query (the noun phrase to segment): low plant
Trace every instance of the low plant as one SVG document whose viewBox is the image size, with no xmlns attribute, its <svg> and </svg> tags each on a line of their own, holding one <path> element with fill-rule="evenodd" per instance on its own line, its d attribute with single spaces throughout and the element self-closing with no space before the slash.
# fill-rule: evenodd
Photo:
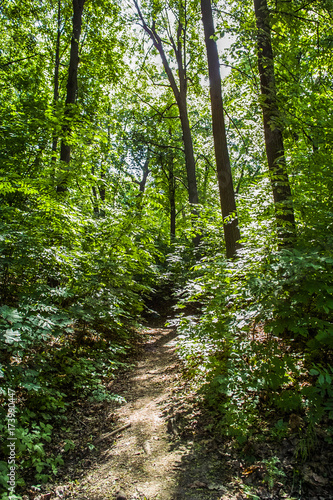
<svg viewBox="0 0 333 500">
<path fill-rule="evenodd" d="M 195 318 L 191 324 L 184 322 L 180 325 L 181 332 L 179 352 L 187 367 L 187 373 L 198 381 L 210 407 L 219 417 L 219 427 L 223 433 L 237 438 L 240 443 L 245 442 L 256 430 L 261 415 L 273 409 L 288 420 L 290 414 L 295 412 L 302 415 L 307 426 L 315 425 L 324 417 L 330 420 L 333 416 L 332 365 L 326 361 L 332 356 L 333 325 L 332 320 L 332 259 L 329 253 L 314 249 L 282 250 L 274 253 L 256 252 L 254 261 L 252 251 L 244 248 L 236 261 L 227 263 L 216 259 L 204 258 L 197 267 L 202 271 L 187 288 L 188 300 L 201 301 L 203 314 L 200 318 Z M 279 421 L 271 430 L 271 435 L 276 438 L 285 435 L 288 431 L 287 425 L 281 417 Z"/>
</svg>

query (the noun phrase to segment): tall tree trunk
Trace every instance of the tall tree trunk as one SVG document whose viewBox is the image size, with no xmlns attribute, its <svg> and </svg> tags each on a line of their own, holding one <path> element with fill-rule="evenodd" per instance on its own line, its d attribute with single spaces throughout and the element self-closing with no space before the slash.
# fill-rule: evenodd
<svg viewBox="0 0 333 500">
<path fill-rule="evenodd" d="M 95 185 L 92 185 L 91 190 L 92 188 L 92 199 L 93 211 L 95 216 L 99 216 L 100 211 L 99 208 L 99 202 L 97 190 Z M 94 165 L 91 169 L 92 176 L 96 175 L 95 174 L 95 170 Z"/>
<path fill-rule="evenodd" d="M 142 169 L 142 179 L 139 184 L 139 187 L 140 193 L 144 194 L 147 180 L 149 173 L 150 173 L 149 168 L 150 157 L 150 152 L 148 151 L 146 160 Z"/>
<path fill-rule="evenodd" d="M 71 157 L 71 147 L 69 141 L 69 137 L 71 130 L 71 120 L 74 114 L 74 106 L 76 102 L 78 85 L 77 82 L 77 77 L 79 61 L 79 43 L 82 25 L 82 17 L 85 0 L 72 0 L 73 6 L 73 17 L 72 21 L 73 27 L 73 31 L 71 43 L 70 56 L 67 84 L 67 93 L 65 105 L 65 109 L 64 124 L 62 128 L 62 135 L 60 159 L 65 165 L 64 174 L 57 187 L 57 192 L 61 193 L 67 191 L 67 185 L 69 170 L 69 165 Z"/>
<path fill-rule="evenodd" d="M 275 81 L 274 66 L 274 59 L 271 41 L 271 31 L 269 19 L 269 12 L 266 0 L 254 0 L 254 7 L 257 29 L 257 41 L 258 63 L 262 99 L 261 102 L 263 114 L 264 131 L 266 152 L 275 208 L 275 215 L 277 223 L 278 236 L 280 240 L 280 245 L 290 245 L 294 241 L 296 232 L 292 196 L 287 171 L 284 149 L 282 123 L 278 105 Z"/>
<path fill-rule="evenodd" d="M 136 206 L 137 208 L 137 214 L 140 219 L 141 217 L 143 206 L 143 198 L 145 191 L 147 180 L 150 172 L 149 168 L 150 158 L 150 152 L 148 148 L 147 155 L 147 156 L 144 164 L 142 168 L 142 178 L 140 182 L 136 180 L 135 182 L 139 185 L 139 192 L 137 196 Z"/>
<path fill-rule="evenodd" d="M 56 109 L 59 98 L 59 78 L 60 56 L 60 49 L 61 27 L 61 0 L 58 0 L 57 23 L 57 32 L 56 49 L 55 56 L 54 79 L 54 87 L 53 104 L 54 114 L 56 111 Z M 52 139 L 52 155 L 51 159 L 53 166 L 56 161 L 56 155 L 58 143 L 58 134 L 55 132 Z"/>
<path fill-rule="evenodd" d="M 213 132 L 216 164 L 222 215 L 224 222 L 224 230 L 227 258 L 231 258 L 235 256 L 238 245 L 236 244 L 240 238 L 233 185 L 230 162 L 227 143 L 223 108 L 220 69 L 217 45 L 214 38 L 215 32 L 212 14 L 211 0 L 201 0 L 201 8 L 207 54 L 209 74 Z"/>
<path fill-rule="evenodd" d="M 133 0 L 141 21 L 143 28 L 150 37 L 154 46 L 159 53 L 173 93 L 179 110 L 180 119 L 182 128 L 186 167 L 188 187 L 189 202 L 194 205 L 199 203 L 196 175 L 196 165 L 194 156 L 192 136 L 188 115 L 187 104 L 187 88 L 186 71 L 182 56 L 182 47 L 180 39 L 181 24 L 179 24 L 177 46 L 171 36 L 170 40 L 177 60 L 179 79 L 179 88 L 176 82 L 174 75 L 167 60 L 162 42 L 154 26 L 150 28 L 146 23 L 136 0 Z"/>
<path fill-rule="evenodd" d="M 102 207 L 104 203 L 106 195 L 105 180 L 105 174 L 104 170 L 102 170 L 100 175 L 101 179 L 101 181 L 98 185 L 98 189 L 100 197 L 100 199 L 102 202 Z M 100 217 L 105 217 L 105 209 L 100 207 L 99 212 Z"/>
<path fill-rule="evenodd" d="M 174 172 L 174 160 L 172 156 L 170 156 L 169 161 L 168 169 L 169 169 L 168 181 L 169 185 L 169 192 L 170 214 L 170 237 L 171 243 L 175 239 L 176 233 L 176 205 L 175 190 L 176 188 Z"/>
<path fill-rule="evenodd" d="M 195 205 L 199 203 L 196 175 L 196 164 L 194 155 L 192 135 L 188 115 L 186 98 L 186 94 L 184 91 L 180 93 L 177 102 L 179 110 L 180 117 L 182 128 L 186 167 L 189 199 L 190 204 Z"/>
<path fill-rule="evenodd" d="M 95 216 L 98 216 L 100 213 L 98 201 L 98 197 L 96 187 L 94 186 L 92 186 L 92 191 L 93 195 L 92 200 L 93 205 L 93 209 Z"/>
<path fill-rule="evenodd" d="M 105 180 L 105 172 L 103 169 L 100 174 L 101 181 L 102 182 L 98 184 L 98 188 L 100 196 L 100 197 L 103 203 L 105 200 L 106 195 Z"/>
</svg>

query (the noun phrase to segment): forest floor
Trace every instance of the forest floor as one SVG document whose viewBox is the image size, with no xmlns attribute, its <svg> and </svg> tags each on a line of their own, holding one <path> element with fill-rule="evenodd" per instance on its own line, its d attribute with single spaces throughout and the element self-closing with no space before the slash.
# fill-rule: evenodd
<svg viewBox="0 0 333 500">
<path fill-rule="evenodd" d="M 206 431 L 200 433 L 197 419 L 200 413 L 199 404 L 181 377 L 181 365 L 175 352 L 176 342 L 176 327 L 147 327 L 144 332 L 145 342 L 136 366 L 112 384 L 112 391 L 126 398 L 126 403 L 116 409 L 110 408 L 111 414 L 116 417 L 116 423 L 111 426 L 106 424 L 96 444 L 98 448 L 98 455 L 94 454 L 86 474 L 81 477 L 71 496 L 79 500 L 100 500 L 116 498 L 131 500 L 171 500 L 226 499 L 235 500 L 243 497 L 232 493 L 232 485 L 226 486 L 222 483 L 221 459 Z M 108 437 L 109 432 L 130 424 L 130 426 Z M 185 430 L 185 416 L 189 427 Z"/>
<path fill-rule="evenodd" d="M 111 402 L 78 404 L 72 414 L 70 424 L 77 428 L 74 433 L 75 449 L 68 453 L 66 465 L 59 474 L 57 486 L 49 484 L 37 491 L 31 491 L 23 499 L 46 500 L 60 498 L 73 498 L 77 500 L 229 500 L 261 499 L 282 500 L 323 500 L 332 499 L 328 474 L 322 474 L 323 464 L 329 464 L 333 457 L 332 450 L 321 450 L 316 457 L 300 466 L 296 476 L 292 440 L 283 440 L 276 445 L 262 441 L 252 445 L 252 450 L 241 449 L 233 442 L 218 435 L 214 430 L 214 421 L 191 385 L 183 375 L 183 368 L 176 353 L 177 331 L 175 326 L 164 327 L 164 321 L 149 324 L 142 333 L 142 340 L 136 350 L 131 369 L 124 369 L 120 376 L 110 383 L 109 389 L 114 393 L 124 397 L 126 401 L 122 405 Z M 308 494 L 302 494 L 302 483 L 308 481 Z M 276 455 L 282 459 L 277 462 L 265 460 Z M 256 460 L 249 458 L 251 454 L 256 456 Z"/>
</svg>

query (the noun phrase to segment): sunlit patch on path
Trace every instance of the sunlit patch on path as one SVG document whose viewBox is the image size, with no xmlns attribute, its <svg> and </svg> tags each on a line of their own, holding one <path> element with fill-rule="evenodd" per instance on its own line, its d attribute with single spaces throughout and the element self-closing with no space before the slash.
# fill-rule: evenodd
<svg viewBox="0 0 333 500">
<path fill-rule="evenodd" d="M 136 367 L 127 377 L 123 395 L 128 402 L 118 409 L 119 427 L 128 423 L 132 425 L 107 441 L 101 440 L 101 460 L 95 468 L 83 479 L 76 492 L 76 498 L 94 500 L 113 498 L 119 491 L 129 499 L 157 498 L 163 500 L 171 500 L 175 494 L 175 468 L 186 451 L 184 447 L 180 450 L 170 450 L 170 436 L 167 431 L 167 424 L 162 412 L 162 405 L 171 396 L 174 384 L 178 376 L 178 362 L 175 352 L 175 340 L 176 333 L 174 328 L 151 328 L 146 330 L 149 340 L 144 349 L 144 353 Z M 109 429 L 105 429 L 106 436 Z"/>
</svg>

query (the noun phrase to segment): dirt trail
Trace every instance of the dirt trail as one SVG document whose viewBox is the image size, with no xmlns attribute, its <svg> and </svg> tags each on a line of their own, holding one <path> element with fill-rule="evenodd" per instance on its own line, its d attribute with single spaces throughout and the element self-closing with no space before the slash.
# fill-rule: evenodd
<svg viewBox="0 0 333 500">
<path fill-rule="evenodd" d="M 206 474 L 205 467 L 197 463 L 193 468 L 193 440 L 174 442 L 172 434 L 177 432 L 172 420 L 165 417 L 165 408 L 170 402 L 180 374 L 178 359 L 175 353 L 176 333 L 175 328 L 147 328 L 145 332 L 149 337 L 149 341 L 144 347 L 144 353 L 134 369 L 125 375 L 123 379 L 117 382 L 113 390 L 126 398 L 127 403 L 116 410 L 118 417 L 117 428 L 130 423 L 130 426 L 112 437 L 106 435 L 114 428 L 105 428 L 98 444 L 98 461 L 81 480 L 73 495 L 78 500 L 104 500 L 117 498 L 131 500 L 178 500 L 187 499 L 191 500 L 229 498 L 221 495 L 218 484 L 212 487 L 207 484 L 200 483 L 201 476 Z"/>
<path fill-rule="evenodd" d="M 122 389 L 119 393 L 126 398 L 126 403 L 117 410 L 119 419 L 117 427 L 130 423 L 130 427 L 109 439 L 101 437 L 101 462 L 95 470 L 91 471 L 81 484 L 77 492 L 77 499 L 96 499 L 113 498 L 120 490 L 127 499 L 153 499 L 168 500 L 173 498 L 174 482 L 174 468 L 184 452 L 170 450 L 170 436 L 167 431 L 167 424 L 162 414 L 163 404 L 171 395 L 177 374 L 177 358 L 175 354 L 175 329 L 157 328 L 149 328 L 144 332 L 149 336 L 149 340 L 145 347 L 145 353 L 133 371 L 129 373 L 126 381 L 121 381 Z M 113 429 L 104 429 L 106 434 Z"/>
</svg>

